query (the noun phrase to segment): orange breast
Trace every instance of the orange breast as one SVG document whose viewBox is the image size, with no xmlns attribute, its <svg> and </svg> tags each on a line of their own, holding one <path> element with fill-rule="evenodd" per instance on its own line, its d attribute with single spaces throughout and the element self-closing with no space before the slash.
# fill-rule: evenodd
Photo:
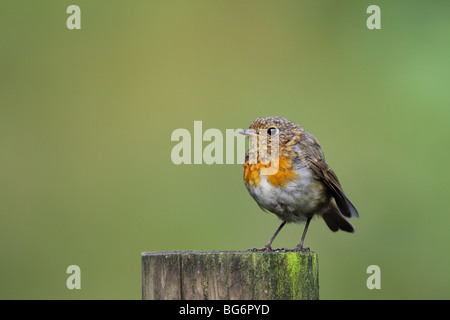
<svg viewBox="0 0 450 320">
<path fill-rule="evenodd" d="M 279 166 L 278 170 L 275 174 L 267 176 L 267 181 L 273 186 L 280 187 L 284 187 L 290 181 L 292 181 L 297 174 L 293 169 L 293 166 L 289 158 L 283 157 L 279 157 Z M 246 183 L 250 188 L 258 186 L 261 182 L 261 177 L 260 173 L 262 168 L 266 168 L 270 167 L 270 163 L 268 164 L 264 164 L 260 161 L 256 164 L 244 164 L 244 179 Z"/>
</svg>

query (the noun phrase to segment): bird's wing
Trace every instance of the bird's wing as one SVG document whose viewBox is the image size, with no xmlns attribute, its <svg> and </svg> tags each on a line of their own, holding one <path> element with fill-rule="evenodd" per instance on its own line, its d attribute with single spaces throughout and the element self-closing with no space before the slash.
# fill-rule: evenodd
<svg viewBox="0 0 450 320">
<path fill-rule="evenodd" d="M 340 212 L 347 217 L 354 217 L 359 218 L 359 215 L 356 209 L 344 193 L 337 177 L 333 170 L 325 163 L 323 152 L 316 138 L 305 132 L 305 139 L 300 142 L 300 149 L 308 167 L 322 180 L 332 193 Z"/>
</svg>

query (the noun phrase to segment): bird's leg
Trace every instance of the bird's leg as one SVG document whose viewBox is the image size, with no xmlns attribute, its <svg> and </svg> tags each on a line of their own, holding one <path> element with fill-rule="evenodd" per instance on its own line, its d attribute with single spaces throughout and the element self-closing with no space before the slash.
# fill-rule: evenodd
<svg viewBox="0 0 450 320">
<path fill-rule="evenodd" d="M 307 220 L 303 234 L 300 242 L 297 246 L 293 251 L 309 251 L 309 247 L 303 248 L 303 243 L 309 226 L 311 219 L 311 217 L 310 216 Z"/>
<path fill-rule="evenodd" d="M 304 249 L 303 244 L 310 222 L 311 220 L 310 216 L 307 220 L 303 234 L 300 242 L 295 248 L 291 249 L 289 249 L 283 248 L 282 251 L 287 252 L 306 252 L 310 250 L 308 249 L 310 248 L 306 247 Z"/>
<path fill-rule="evenodd" d="M 275 238 L 286 223 L 286 221 L 283 221 L 270 239 L 267 243 L 263 248 L 256 248 L 250 249 L 247 251 L 258 252 L 266 251 L 270 252 L 274 251 L 271 247 L 271 245 Z"/>
</svg>

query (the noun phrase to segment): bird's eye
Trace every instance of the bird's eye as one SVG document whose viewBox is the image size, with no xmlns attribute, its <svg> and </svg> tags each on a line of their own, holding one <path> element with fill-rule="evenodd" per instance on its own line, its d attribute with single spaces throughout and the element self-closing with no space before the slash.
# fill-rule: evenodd
<svg viewBox="0 0 450 320">
<path fill-rule="evenodd" d="M 272 127 L 268 129 L 267 132 L 270 136 L 276 135 L 277 134 L 279 130 L 277 128 L 273 127 Z"/>
</svg>

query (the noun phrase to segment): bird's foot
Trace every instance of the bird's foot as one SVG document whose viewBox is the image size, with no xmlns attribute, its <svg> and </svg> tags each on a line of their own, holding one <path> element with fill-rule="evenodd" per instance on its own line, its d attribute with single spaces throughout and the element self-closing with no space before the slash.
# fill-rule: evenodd
<svg viewBox="0 0 450 320">
<path fill-rule="evenodd" d="M 268 245 L 266 245 L 262 248 L 257 248 L 249 249 L 246 251 L 253 252 L 274 252 L 275 250 L 270 247 L 272 246 Z"/>
<path fill-rule="evenodd" d="M 298 246 L 292 249 L 282 248 L 277 251 L 284 252 L 304 252 L 302 253 L 310 252 L 310 251 L 309 247 L 306 247 Z"/>
</svg>

